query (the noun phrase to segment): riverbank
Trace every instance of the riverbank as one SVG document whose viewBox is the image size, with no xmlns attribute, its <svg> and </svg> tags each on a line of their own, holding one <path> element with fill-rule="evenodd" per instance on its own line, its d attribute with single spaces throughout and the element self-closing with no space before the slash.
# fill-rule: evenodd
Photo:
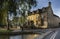
<svg viewBox="0 0 60 39">
<path fill-rule="evenodd" d="M 11 31 L 3 31 L 5 32 L 0 32 L 0 35 L 18 35 L 27 34 L 25 35 L 30 34 L 41 34 L 41 33 L 29 31 L 28 32 L 26 31 L 19 31 L 15 32 Z"/>
<path fill-rule="evenodd" d="M 37 30 L 33 29 L 29 29 L 31 30 L 2 30 L 0 31 L 0 35 L 16 35 L 27 34 L 39 34 L 47 32 L 44 30 L 37 29 L 39 30 L 35 29 Z"/>
<path fill-rule="evenodd" d="M 19 29 L 15 30 L 0 30 L 0 35 L 17 35 L 28 34 L 40 34 L 40 35 L 49 31 L 49 29 L 28 29 L 20 30 L 22 29 Z"/>
</svg>

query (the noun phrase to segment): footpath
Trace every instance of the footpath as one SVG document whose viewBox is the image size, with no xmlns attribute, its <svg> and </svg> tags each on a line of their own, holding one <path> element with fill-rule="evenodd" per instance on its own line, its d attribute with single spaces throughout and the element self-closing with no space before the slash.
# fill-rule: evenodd
<svg viewBox="0 0 60 39">
<path fill-rule="evenodd" d="M 51 34 L 53 32 L 55 32 L 55 30 L 52 30 L 48 31 L 42 34 L 35 38 L 38 39 L 43 39 L 47 36 Z"/>
</svg>

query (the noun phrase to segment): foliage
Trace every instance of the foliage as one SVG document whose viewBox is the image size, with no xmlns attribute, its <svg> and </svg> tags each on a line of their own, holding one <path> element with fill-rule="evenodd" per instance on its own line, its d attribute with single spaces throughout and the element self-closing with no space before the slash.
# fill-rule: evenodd
<svg viewBox="0 0 60 39">
<path fill-rule="evenodd" d="M 7 19 L 6 21 L 8 9 L 8 1 L 4 0 L 6 1 L 2 0 L 0 0 L 1 4 L 0 2 L 1 6 L 0 4 L 0 19 L 1 17 L 0 21 L 0 25 L 6 25 L 7 23 Z"/>
<path fill-rule="evenodd" d="M 5 25 L 6 24 L 7 26 L 7 20 L 9 19 L 9 15 L 12 15 L 12 12 L 14 16 L 18 16 L 16 15 L 19 14 L 19 12 L 22 17 L 21 19 L 23 19 L 23 20 L 19 22 L 23 23 L 23 21 L 25 21 L 24 18 L 24 16 L 25 18 L 28 12 L 29 10 L 30 12 L 31 7 L 34 6 L 34 8 L 37 4 L 36 5 L 36 0 L 0 0 L 0 16 L 1 20 L 0 18 L 0 24 Z M 17 14 L 17 10 L 19 10 L 18 12 Z"/>
<path fill-rule="evenodd" d="M 19 25 L 24 24 L 25 20 L 26 19 L 22 16 L 20 17 L 14 17 L 12 21 L 13 21 L 13 24 L 17 25 L 16 24 Z M 17 23 L 18 23 L 19 24 L 17 24 Z"/>
</svg>

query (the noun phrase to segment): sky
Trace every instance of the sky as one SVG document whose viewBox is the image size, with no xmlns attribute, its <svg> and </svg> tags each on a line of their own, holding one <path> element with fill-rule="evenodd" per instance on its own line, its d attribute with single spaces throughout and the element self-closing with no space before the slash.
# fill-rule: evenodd
<svg viewBox="0 0 60 39">
<path fill-rule="evenodd" d="M 54 14 L 60 17 L 60 0 L 42 0 L 37 0 L 37 6 L 36 7 L 32 7 L 31 11 L 43 8 L 43 7 L 47 7 L 48 6 L 48 2 L 50 1 L 51 3 L 51 4 Z"/>
</svg>

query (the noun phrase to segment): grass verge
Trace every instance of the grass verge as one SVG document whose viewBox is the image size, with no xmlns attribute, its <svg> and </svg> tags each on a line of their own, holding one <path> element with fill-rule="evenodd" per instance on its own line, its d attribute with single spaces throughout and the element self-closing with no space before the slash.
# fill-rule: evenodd
<svg viewBox="0 0 60 39">
<path fill-rule="evenodd" d="M 13 30 L 0 30 L 0 34 L 2 32 L 11 32 Z"/>
</svg>

